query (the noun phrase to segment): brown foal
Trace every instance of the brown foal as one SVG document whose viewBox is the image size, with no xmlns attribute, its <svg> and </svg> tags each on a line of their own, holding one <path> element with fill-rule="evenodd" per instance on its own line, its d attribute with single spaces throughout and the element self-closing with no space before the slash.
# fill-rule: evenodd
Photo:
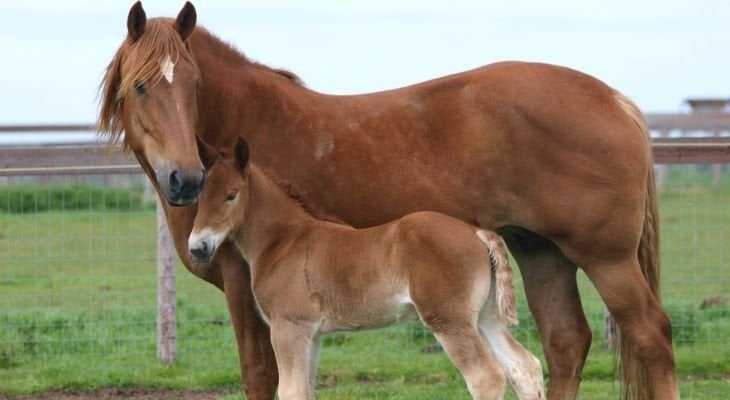
<svg viewBox="0 0 730 400">
<path fill-rule="evenodd" d="M 190 253 L 198 262 L 207 263 L 225 240 L 233 241 L 250 266 L 253 292 L 260 311 L 271 328 L 271 338 L 280 374 L 279 399 L 313 399 L 320 336 L 331 332 L 383 327 L 420 318 L 432 331 L 464 378 L 474 399 L 502 399 L 505 392 L 505 376 L 520 399 L 544 399 L 542 372 L 538 359 L 521 346 L 509 333 L 506 325 L 516 322 L 515 297 L 511 271 L 504 245 L 497 233 L 477 228 L 442 214 L 431 212 L 417 212 L 378 227 L 359 229 L 314 218 L 253 164 L 248 163 L 248 147 L 240 138 L 233 157 L 219 158 L 214 150 L 201 143 L 201 157 L 207 170 L 206 185 L 199 197 L 198 211 L 188 243 Z"/>
</svg>

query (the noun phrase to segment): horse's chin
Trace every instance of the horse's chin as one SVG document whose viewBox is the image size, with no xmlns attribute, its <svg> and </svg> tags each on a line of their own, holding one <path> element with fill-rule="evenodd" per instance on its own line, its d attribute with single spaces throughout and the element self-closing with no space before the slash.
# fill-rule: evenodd
<svg viewBox="0 0 730 400">
<path fill-rule="evenodd" d="M 203 267 L 208 267 L 210 264 L 212 259 L 212 255 L 206 258 L 199 258 L 190 254 L 191 259 L 195 265 Z"/>
<path fill-rule="evenodd" d="M 182 207 L 194 205 L 197 203 L 197 196 L 192 197 L 166 197 L 167 201 L 170 206 L 177 207 Z"/>
</svg>

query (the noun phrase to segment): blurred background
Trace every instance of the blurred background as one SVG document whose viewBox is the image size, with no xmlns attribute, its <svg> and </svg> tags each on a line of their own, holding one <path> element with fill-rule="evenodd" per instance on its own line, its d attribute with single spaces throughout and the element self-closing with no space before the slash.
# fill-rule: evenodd
<svg viewBox="0 0 730 400">
<path fill-rule="evenodd" d="M 126 35 L 126 18 L 132 1 L 6 1 L 0 2 L 0 394 L 29 394 L 57 388 L 87 391 L 105 387 L 159 387 L 233 392 L 241 385 L 235 343 L 222 294 L 189 273 L 163 251 L 165 227 L 156 221 L 155 196 L 133 159 L 107 158 L 93 130 L 97 109 L 97 89 L 106 66 Z M 311 90 L 334 94 L 353 94 L 394 88 L 504 60 L 525 60 L 560 64 L 591 74 L 631 97 L 646 114 L 655 142 L 662 224 L 664 305 L 672 320 L 683 399 L 725 399 L 730 389 L 730 250 L 730 182 L 727 172 L 730 161 L 730 123 L 727 100 L 730 96 L 730 2 L 724 0 L 506 1 L 265 1 L 195 1 L 199 23 L 256 61 L 297 73 Z M 333 335 L 325 341 L 319 385 L 324 398 L 467 398 L 463 382 L 429 334 L 416 323 L 374 333 Z M 592 399 L 617 399 L 617 385 L 611 385 L 611 334 L 600 299 L 581 272 L 579 283 L 595 342 L 583 374 L 582 395 Z M 176 312 L 176 347 L 171 361 L 158 356 L 158 265 L 172 263 L 178 290 L 172 302 Z M 536 354 L 543 354 L 517 275 L 521 322 L 514 334 Z M 176 16 L 183 1 L 144 1 L 147 17 Z"/>
<path fill-rule="evenodd" d="M 684 98 L 727 96 L 730 90 L 727 73 L 730 62 L 730 2 L 719 0 L 682 0 L 678 1 L 642 0 L 589 1 L 573 0 L 541 1 L 532 0 L 500 1 L 395 1 L 377 0 L 365 2 L 321 1 L 270 1 L 264 2 L 207 0 L 196 2 L 198 22 L 254 59 L 273 67 L 286 68 L 300 75 L 311 89 L 336 94 L 368 92 L 397 87 L 503 60 L 515 59 L 554 63 L 574 68 L 595 76 L 631 97 L 646 112 L 672 112 L 682 110 Z M 103 71 L 126 34 L 126 17 L 132 1 L 52 0 L 6 1 L 0 5 L 0 69 L 0 124 L 50 122 L 86 122 L 95 120 L 97 88 Z M 160 0 L 143 2 L 148 17 L 177 15 L 183 1 Z"/>
</svg>

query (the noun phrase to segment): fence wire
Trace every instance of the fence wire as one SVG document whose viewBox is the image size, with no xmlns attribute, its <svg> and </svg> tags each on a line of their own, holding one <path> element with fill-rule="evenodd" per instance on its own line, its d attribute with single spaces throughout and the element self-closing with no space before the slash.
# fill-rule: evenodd
<svg viewBox="0 0 730 400">
<path fill-rule="evenodd" d="M 50 178 L 12 177 L 0 182 L 0 369 L 10 369 L 29 363 L 50 363 L 60 358 L 81 359 L 85 356 L 104 357 L 110 362 L 127 363 L 154 362 L 156 351 L 156 226 L 154 201 L 142 175 L 95 175 L 82 177 L 69 175 Z M 730 238 L 730 181 L 726 175 L 717 180 L 713 168 L 706 165 L 675 165 L 666 168 L 660 193 L 663 275 L 663 303 L 673 322 L 675 345 L 710 354 L 728 341 L 730 329 L 730 251 L 726 246 Z M 177 263 L 177 354 L 183 360 L 204 354 L 218 363 L 215 367 L 238 371 L 236 344 L 222 294 L 210 285 L 194 277 Z M 434 339 L 416 323 L 372 333 L 331 335 L 324 340 L 325 347 L 355 344 L 392 351 L 412 347 L 428 352 L 434 350 Z M 580 272 L 579 282 L 584 308 L 594 334 L 595 346 L 602 346 L 604 307 L 590 283 Z M 515 329 L 516 337 L 537 353 L 541 352 L 537 333 L 526 306 L 518 270 L 515 266 L 520 306 L 520 323 Z"/>
</svg>

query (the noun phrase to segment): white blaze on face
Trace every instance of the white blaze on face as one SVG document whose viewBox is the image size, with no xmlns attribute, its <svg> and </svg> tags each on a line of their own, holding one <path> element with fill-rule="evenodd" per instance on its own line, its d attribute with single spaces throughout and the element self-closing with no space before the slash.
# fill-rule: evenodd
<svg viewBox="0 0 730 400">
<path fill-rule="evenodd" d="M 205 228 L 200 231 L 195 231 L 191 232 L 188 241 L 188 249 L 190 249 L 202 247 L 202 243 L 205 243 L 207 248 L 212 249 L 217 249 L 225 238 L 225 235 L 219 232 L 214 231 L 209 228 Z"/>
<path fill-rule="evenodd" d="M 165 59 L 160 66 L 161 72 L 164 77 L 169 83 L 173 83 L 174 69 L 175 63 L 171 59 L 170 55 L 168 54 Z"/>
</svg>

